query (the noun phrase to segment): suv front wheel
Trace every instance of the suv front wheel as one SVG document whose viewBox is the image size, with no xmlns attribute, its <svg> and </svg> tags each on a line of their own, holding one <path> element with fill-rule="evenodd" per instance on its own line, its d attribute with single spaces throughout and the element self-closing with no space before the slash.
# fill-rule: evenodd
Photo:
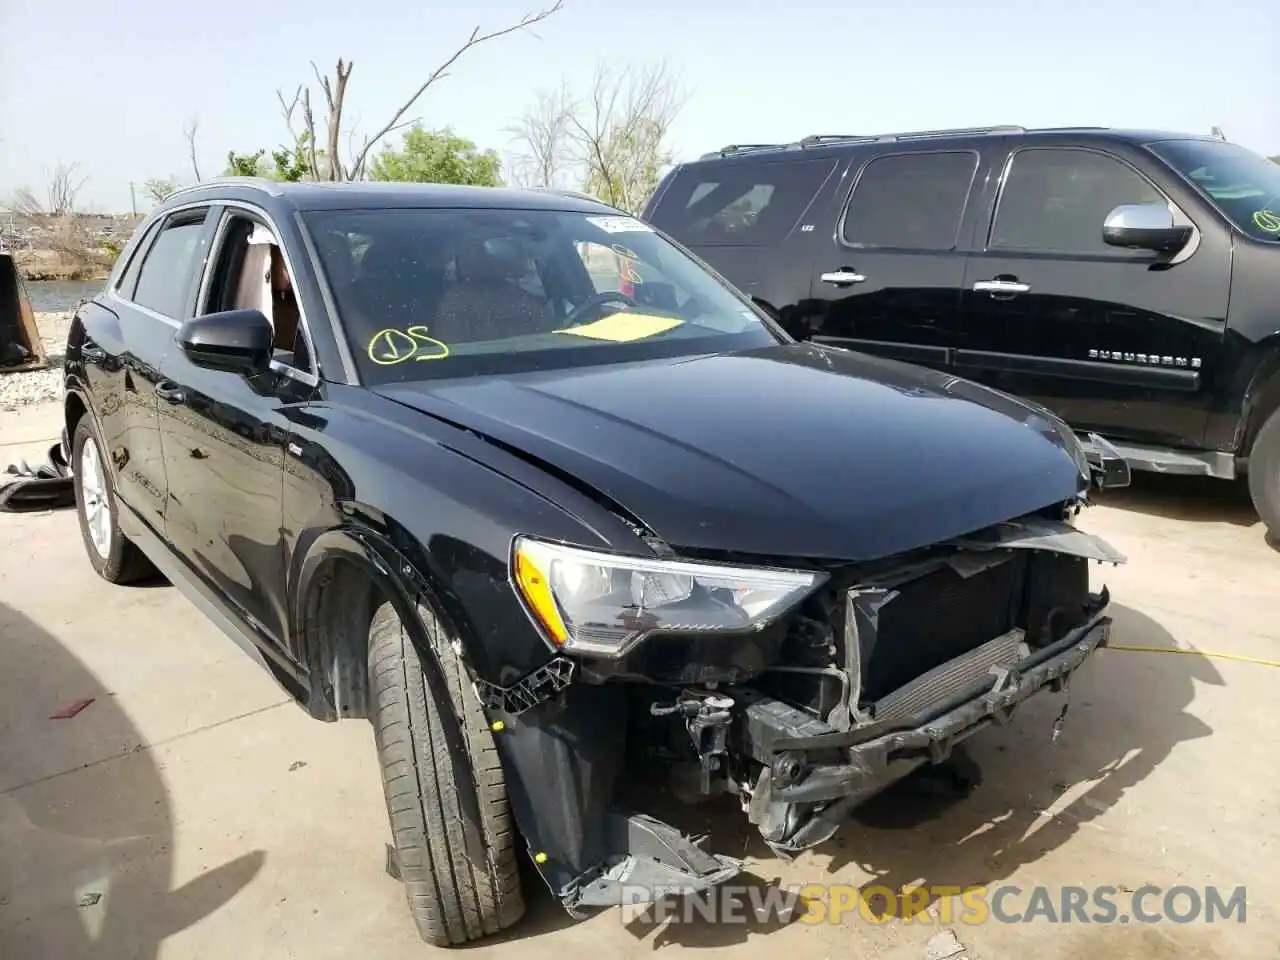
<svg viewBox="0 0 1280 960">
<path fill-rule="evenodd" d="M 486 717 L 438 616 L 421 603 L 417 610 L 442 669 L 445 691 L 427 682 L 418 652 L 393 605 L 387 601 L 375 612 L 369 632 L 368 662 L 374 731 L 395 850 L 410 909 L 422 939 L 436 946 L 452 946 L 493 934 L 514 924 L 524 913 L 517 858 L 517 837 L 508 804 L 503 771 Z M 459 801 L 459 791 L 473 791 L 478 799 L 483 863 L 469 858 L 463 830 L 464 812 Z M 460 720 L 466 743 L 465 757 L 452 757 L 441 718 L 450 711 Z"/>
</svg>

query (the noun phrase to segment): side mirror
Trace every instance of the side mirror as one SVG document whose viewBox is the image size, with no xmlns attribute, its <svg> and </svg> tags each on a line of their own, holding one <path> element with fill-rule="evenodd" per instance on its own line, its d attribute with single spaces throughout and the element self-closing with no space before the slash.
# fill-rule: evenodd
<svg viewBox="0 0 1280 960">
<path fill-rule="evenodd" d="M 1158 204 L 1126 204 L 1115 207 L 1106 217 L 1103 227 L 1103 239 L 1105 244 L 1118 247 L 1147 250 L 1163 253 L 1173 253 L 1184 247 L 1191 237 L 1192 230 L 1190 226 L 1175 224 L 1173 214 L 1166 205 Z"/>
<path fill-rule="evenodd" d="M 265 371 L 269 366 L 274 336 L 270 322 L 262 312 L 256 309 L 238 309 L 208 314 L 188 320 L 180 328 L 176 337 L 179 346 L 193 364 L 202 368 L 244 374 L 255 374 Z"/>
</svg>

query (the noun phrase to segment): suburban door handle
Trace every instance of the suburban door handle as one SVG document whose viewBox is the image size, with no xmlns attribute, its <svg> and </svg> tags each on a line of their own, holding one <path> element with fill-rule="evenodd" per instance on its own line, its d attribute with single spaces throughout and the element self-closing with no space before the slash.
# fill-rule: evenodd
<svg viewBox="0 0 1280 960">
<path fill-rule="evenodd" d="M 162 381 L 155 386 L 156 395 L 161 399 L 172 404 L 179 404 L 185 402 L 185 393 L 182 388 L 170 381 Z"/>
<path fill-rule="evenodd" d="M 994 279 L 975 282 L 973 286 L 973 291 L 994 294 L 1001 294 L 1010 295 L 1030 292 L 1030 285 L 1016 280 Z"/>
<path fill-rule="evenodd" d="M 864 282 L 866 277 L 848 268 L 842 268 L 835 271 L 821 273 L 820 278 L 821 282 L 832 284 L 838 286 L 844 286 Z"/>
<path fill-rule="evenodd" d="M 84 341 L 80 348 L 81 358 L 87 361 L 96 363 L 104 361 L 107 355 L 106 351 L 91 341 Z"/>
</svg>

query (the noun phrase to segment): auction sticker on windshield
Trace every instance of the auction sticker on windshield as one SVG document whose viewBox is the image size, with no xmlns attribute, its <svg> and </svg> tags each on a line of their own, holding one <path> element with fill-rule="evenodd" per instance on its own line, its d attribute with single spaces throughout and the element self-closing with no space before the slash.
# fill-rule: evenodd
<svg viewBox="0 0 1280 960">
<path fill-rule="evenodd" d="M 592 323 L 580 326 L 561 329 L 555 332 L 595 339 L 622 343 L 636 341 L 665 332 L 681 325 L 683 321 L 677 318 L 665 317 L 639 313 L 619 312 Z"/>
<path fill-rule="evenodd" d="M 608 233 L 647 232 L 654 232 L 651 227 L 632 217 L 624 216 L 595 216 L 585 218 L 591 223 Z"/>
</svg>

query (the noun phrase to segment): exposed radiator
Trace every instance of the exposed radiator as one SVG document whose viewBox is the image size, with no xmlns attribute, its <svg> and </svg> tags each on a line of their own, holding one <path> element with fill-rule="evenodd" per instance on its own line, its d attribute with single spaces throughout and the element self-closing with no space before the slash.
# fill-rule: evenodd
<svg viewBox="0 0 1280 960">
<path fill-rule="evenodd" d="M 1016 628 L 927 672 L 875 702 L 873 715 L 877 721 L 895 721 L 910 717 L 930 705 L 942 703 L 977 692 L 994 681 L 991 668 L 1011 665 L 1025 655 L 1024 632 Z"/>
</svg>

